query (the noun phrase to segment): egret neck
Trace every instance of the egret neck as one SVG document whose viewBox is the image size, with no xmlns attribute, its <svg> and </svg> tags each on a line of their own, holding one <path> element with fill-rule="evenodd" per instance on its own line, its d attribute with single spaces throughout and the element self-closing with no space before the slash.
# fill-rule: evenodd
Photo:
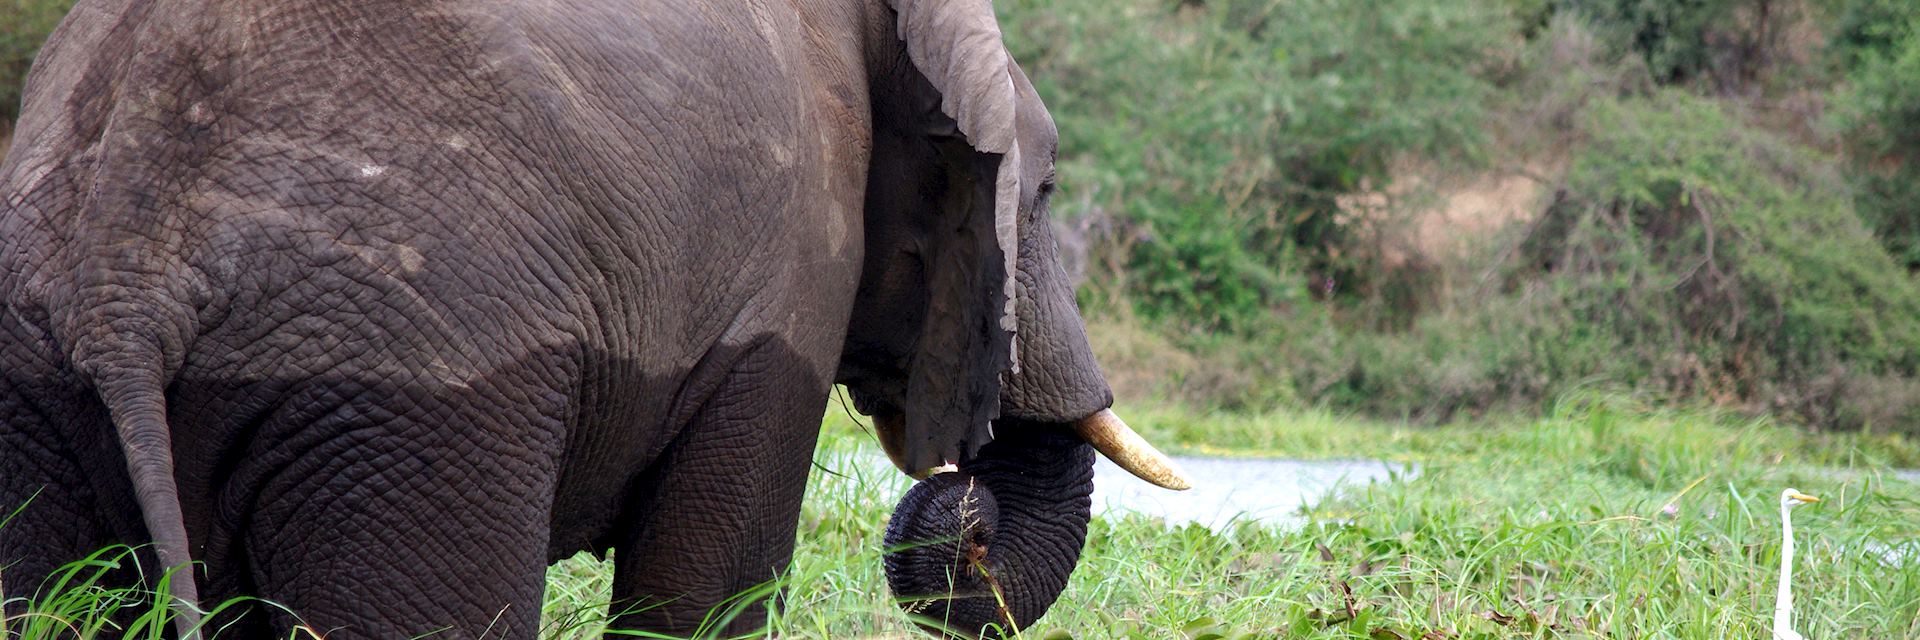
<svg viewBox="0 0 1920 640">
<path fill-rule="evenodd" d="M 1818 498 L 1801 493 L 1794 489 L 1787 489 L 1782 494 L 1780 505 L 1783 532 L 1778 589 L 1773 624 L 1773 640 L 1804 640 L 1803 636 L 1792 630 L 1792 619 L 1793 599 L 1791 591 L 1791 584 L 1794 553 L 1794 538 L 1790 513 L 1792 508 L 1801 504 L 1819 502 Z"/>
</svg>

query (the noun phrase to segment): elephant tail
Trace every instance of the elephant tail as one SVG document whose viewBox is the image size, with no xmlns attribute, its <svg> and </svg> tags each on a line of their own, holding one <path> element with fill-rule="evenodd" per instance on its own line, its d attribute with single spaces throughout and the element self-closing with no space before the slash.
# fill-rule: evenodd
<svg viewBox="0 0 1920 640">
<path fill-rule="evenodd" d="M 194 568 L 173 461 L 171 434 L 166 418 L 165 378 L 157 349 L 150 355 L 139 353 L 144 350 L 122 343 L 111 360 L 96 357 L 79 360 L 80 368 L 93 379 L 97 393 L 107 408 L 121 444 L 140 510 L 165 576 L 162 581 L 170 598 L 180 639 L 198 640 L 201 616 Z M 155 364 L 143 366 L 114 366 L 134 362 Z"/>
</svg>

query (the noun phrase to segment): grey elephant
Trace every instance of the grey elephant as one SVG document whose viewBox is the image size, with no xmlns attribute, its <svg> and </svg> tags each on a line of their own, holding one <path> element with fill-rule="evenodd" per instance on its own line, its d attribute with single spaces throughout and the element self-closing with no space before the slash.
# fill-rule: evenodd
<svg viewBox="0 0 1920 640">
<path fill-rule="evenodd" d="M 237 637 L 283 636 L 299 620 L 332 638 L 533 637 L 547 564 L 582 551 L 614 550 L 617 628 L 685 634 L 728 598 L 773 578 L 790 562 L 807 469 L 831 384 L 844 383 L 902 469 L 920 478 L 890 522 L 887 574 L 905 607 L 953 633 L 991 635 L 1032 623 L 1054 601 L 1078 559 L 1088 520 L 1093 445 L 1140 474 L 1177 486 L 1177 471 L 1114 417 L 1045 221 L 1057 133 L 1031 85 L 1006 53 L 988 0 L 613 1 L 395 0 L 82 0 L 42 49 L 0 180 L 0 512 L 20 511 L 0 532 L 9 614 L 58 566 L 113 543 L 139 544 L 155 567 L 183 568 L 170 583 L 182 637 L 207 620 L 194 604 L 251 595 L 277 603 L 221 621 Z M 766 624 L 748 614 L 734 632 Z"/>
</svg>

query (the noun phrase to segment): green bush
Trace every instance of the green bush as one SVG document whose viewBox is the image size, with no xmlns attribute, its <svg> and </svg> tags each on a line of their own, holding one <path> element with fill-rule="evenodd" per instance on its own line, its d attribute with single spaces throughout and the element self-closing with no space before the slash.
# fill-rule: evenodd
<svg viewBox="0 0 1920 640">
<path fill-rule="evenodd" d="M 1790 32 L 1807 2 L 1790 0 L 1533 0 L 1550 5 L 1549 13 L 1573 14 L 1592 25 L 1622 52 L 1631 52 L 1644 60 L 1653 80 L 1665 84 L 1698 84 L 1716 91 L 1740 91 L 1753 85 L 1763 73 L 1776 70 L 1784 60 Z"/>
<path fill-rule="evenodd" d="M 1483 106 L 1493 87 L 1486 78 L 1513 33 L 1507 10 L 1481 3 L 1416 0 L 1221 0 L 1177 3 L 1025 0 L 1000 4 L 1013 51 L 1046 96 L 1062 130 L 1061 193 L 1055 198 L 1057 215 L 1070 221 L 1095 216 L 1112 231 L 1094 248 L 1096 265 L 1112 266 L 1093 281 L 1121 284 L 1091 296 L 1128 302 L 1153 321 L 1179 326 L 1252 332 L 1273 329 L 1276 320 L 1314 295 L 1368 293 L 1377 272 L 1355 248 L 1356 224 L 1340 207 L 1341 198 L 1388 184 L 1390 161 L 1407 154 L 1471 162 L 1484 147 Z"/>
<path fill-rule="evenodd" d="M 1584 13 L 1597 25 L 1614 33 L 1616 38 L 1644 57 L 1657 79 L 1664 82 L 1683 81 L 1708 70 L 1712 61 L 1716 30 L 1725 28 L 1738 7 L 1754 0 L 1562 0 L 1563 8 Z"/>
<path fill-rule="evenodd" d="M 1853 162 L 1851 174 L 1860 211 L 1888 248 L 1909 271 L 1920 271 L 1920 82 L 1920 5 L 1864 1 L 1850 3 L 1835 37 L 1833 53 L 1846 72 L 1846 86 L 1836 97 L 1841 127 Z"/>
<path fill-rule="evenodd" d="M 17 118 L 22 97 L 22 85 L 35 54 L 51 32 L 72 5 L 74 0 L 0 0 L 0 15 L 9 16 L 0 22 L 0 134 L 10 131 L 12 122 Z M 0 154 L 4 154 L 4 148 L 0 148 Z"/>
<path fill-rule="evenodd" d="M 1793 376 L 1839 360 L 1912 374 L 1920 360 L 1920 289 L 1889 260 L 1853 211 L 1832 161 L 1774 134 L 1743 126 L 1716 102 L 1667 91 L 1650 100 L 1601 105 L 1590 116 L 1592 143 L 1576 156 L 1562 205 L 1553 208 L 1531 252 L 1537 269 L 1574 287 L 1588 304 L 1582 314 L 1627 331 L 1634 342 L 1659 348 L 1684 347 L 1723 367 L 1763 367 L 1751 373 Z"/>
<path fill-rule="evenodd" d="M 1832 59 L 1842 71 L 1851 71 L 1872 60 L 1896 57 L 1897 52 L 1908 46 L 1916 21 L 1920 19 L 1920 4 L 1905 0 L 1831 0 L 1831 22 L 1828 47 Z"/>
<path fill-rule="evenodd" d="M 1812 423 L 1840 427 L 1915 425 L 1920 397 L 1920 288 L 1873 238 L 1876 219 L 1832 152 L 1755 122 L 1752 110 L 1719 96 L 1723 79 L 1764 70 L 1776 33 L 1742 33 L 1764 17 L 1782 30 L 1799 6 L 1761 0 L 1372 0 L 1212 0 L 1161 4 L 1027 1 L 1001 5 L 1012 46 L 1055 110 L 1064 142 L 1056 216 L 1092 233 L 1088 307 L 1142 322 L 1193 355 L 1159 382 L 1130 381 L 1158 396 L 1245 409 L 1294 402 L 1435 421 L 1498 410 L 1532 410 L 1574 389 L 1592 386 L 1787 413 Z M 1370 236 L 1381 224 L 1355 198 L 1386 193 L 1407 160 L 1472 176 L 1499 149 L 1566 157 L 1557 195 L 1532 222 L 1454 263 L 1386 264 Z M 1916 73 L 1891 54 L 1867 53 L 1852 104 L 1901 105 Z M 1875 133 L 1920 123 L 1909 111 L 1860 108 Z M 1889 152 L 1920 147 L 1898 136 L 1881 136 Z"/>
<path fill-rule="evenodd" d="M 1598 385 L 1783 412 L 1822 426 L 1914 429 L 1920 403 L 1913 381 L 1920 372 L 1920 285 L 1894 263 L 1854 212 L 1833 158 L 1765 132 L 1746 127 L 1717 102 L 1665 89 L 1649 97 L 1599 101 L 1590 106 L 1579 125 L 1587 142 L 1576 153 L 1562 189 L 1499 272 L 1496 292 L 1469 288 L 1444 311 L 1423 317 L 1405 334 L 1349 333 L 1325 354 L 1293 347 L 1309 397 L 1372 412 L 1444 420 L 1461 411 L 1532 407 L 1579 386 Z"/>
</svg>

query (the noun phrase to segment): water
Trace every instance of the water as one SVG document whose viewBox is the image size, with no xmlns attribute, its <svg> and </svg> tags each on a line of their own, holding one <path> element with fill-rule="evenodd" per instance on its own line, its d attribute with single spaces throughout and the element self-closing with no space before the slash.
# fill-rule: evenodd
<svg viewBox="0 0 1920 640">
<path fill-rule="evenodd" d="M 1161 519 L 1173 526 L 1195 523 L 1220 531 L 1240 519 L 1280 525 L 1301 522 L 1301 508 L 1326 497 L 1338 489 L 1410 477 L 1416 472 L 1405 465 L 1372 460 L 1313 461 L 1285 459 L 1175 457 L 1176 461 L 1194 481 L 1194 488 L 1177 492 L 1160 488 L 1137 479 L 1101 456 L 1097 456 L 1093 501 L 1095 513 L 1109 517 L 1135 513 Z M 889 462 L 876 452 L 857 455 L 857 465 L 877 477 L 898 476 Z"/>
<path fill-rule="evenodd" d="M 1134 477 L 1102 457 L 1097 461 L 1094 500 L 1096 513 L 1111 516 L 1133 512 L 1160 518 L 1170 525 L 1196 523 L 1218 531 L 1241 519 L 1273 524 L 1296 523 L 1302 521 L 1301 507 L 1321 500 L 1338 489 L 1410 477 L 1418 472 L 1403 465 L 1373 460 L 1337 460 L 1315 461 L 1279 459 L 1174 458 L 1195 482 L 1192 489 L 1177 492 L 1159 488 Z"/>
<path fill-rule="evenodd" d="M 1162 489 L 1133 477 L 1102 457 L 1097 457 L 1094 502 L 1095 512 L 1109 517 L 1135 513 L 1162 519 L 1171 526 L 1195 523 L 1220 531 L 1239 519 L 1280 525 L 1302 522 L 1301 508 L 1323 499 L 1339 489 L 1414 477 L 1419 470 L 1406 465 L 1374 460 L 1296 460 L 1292 459 L 1175 457 L 1176 462 L 1194 479 L 1195 488 L 1179 492 Z M 1898 566 L 1920 558 L 1920 545 L 1870 550 Z M 891 464 L 875 453 L 862 463 L 884 473 L 892 473 Z M 1920 469 L 1891 470 L 1891 476 L 1920 485 Z"/>
</svg>

